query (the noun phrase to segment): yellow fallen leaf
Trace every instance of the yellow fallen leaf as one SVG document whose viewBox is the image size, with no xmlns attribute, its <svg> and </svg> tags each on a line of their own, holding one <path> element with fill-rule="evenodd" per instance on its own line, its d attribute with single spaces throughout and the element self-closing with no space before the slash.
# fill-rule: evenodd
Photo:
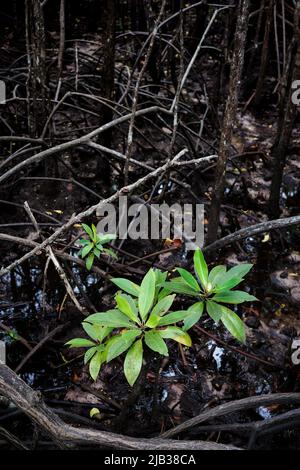
<svg viewBox="0 0 300 470">
<path fill-rule="evenodd" d="M 269 241 L 270 240 L 270 236 L 269 233 L 266 233 L 264 236 L 263 241 L 262 239 L 262 243 L 265 243 Z"/>
<path fill-rule="evenodd" d="M 89 416 L 90 414 L 90 418 L 92 418 L 97 415 L 100 415 L 100 412 L 98 408 L 92 408 L 90 411 Z"/>
</svg>

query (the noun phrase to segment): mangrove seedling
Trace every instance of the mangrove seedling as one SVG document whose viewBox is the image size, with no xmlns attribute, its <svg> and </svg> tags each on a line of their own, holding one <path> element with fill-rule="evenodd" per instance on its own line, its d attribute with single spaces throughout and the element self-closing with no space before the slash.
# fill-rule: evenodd
<svg viewBox="0 0 300 470">
<path fill-rule="evenodd" d="M 175 294 L 168 295 L 167 291 L 161 288 L 161 283 L 165 281 L 167 274 L 150 269 L 144 277 L 140 286 L 126 279 L 122 278 L 111 280 L 125 292 L 117 292 L 115 297 L 116 303 L 116 308 L 105 312 L 93 314 L 86 318 L 84 323 L 89 322 L 93 328 L 105 327 L 113 329 L 113 335 L 107 340 L 101 358 L 107 362 L 111 361 L 126 352 L 124 363 L 124 374 L 131 387 L 136 381 L 141 371 L 143 363 L 143 350 L 145 345 L 151 350 L 163 356 L 168 356 L 168 347 L 165 340 L 170 339 L 182 344 L 187 347 L 191 346 L 191 339 L 189 334 L 174 324 L 183 320 L 190 314 L 186 311 L 170 311 L 176 296 Z"/>
<path fill-rule="evenodd" d="M 191 313 L 184 321 L 183 331 L 186 331 L 198 322 L 202 316 L 205 310 L 217 325 L 221 321 L 227 330 L 237 339 L 242 342 L 245 342 L 245 325 L 238 315 L 232 310 L 223 304 L 240 304 L 244 302 L 257 301 L 256 297 L 243 291 L 232 289 L 242 282 L 247 273 L 251 270 L 253 264 L 243 263 L 235 266 L 227 271 L 226 267 L 222 265 L 216 266 L 209 272 L 208 267 L 201 249 L 197 249 L 194 254 L 194 267 L 195 277 L 188 271 L 181 268 L 176 268 L 180 276 L 162 284 L 168 292 L 181 294 L 195 298 L 198 301 L 187 310 Z"/>
<path fill-rule="evenodd" d="M 99 258 L 102 253 L 105 253 L 112 257 L 116 258 L 116 253 L 112 250 L 102 246 L 116 239 L 116 235 L 112 234 L 98 234 L 96 228 L 94 224 L 91 225 L 91 227 L 85 224 L 82 224 L 82 227 L 88 236 L 90 238 L 83 238 L 78 241 L 83 246 L 78 254 L 81 258 L 85 259 L 87 269 L 90 270 L 93 265 L 95 257 Z"/>
</svg>

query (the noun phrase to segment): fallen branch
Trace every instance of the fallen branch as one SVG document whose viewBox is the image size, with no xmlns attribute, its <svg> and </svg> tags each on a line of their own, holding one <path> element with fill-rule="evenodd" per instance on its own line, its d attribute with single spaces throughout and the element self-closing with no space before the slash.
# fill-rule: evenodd
<svg viewBox="0 0 300 470">
<path fill-rule="evenodd" d="M 71 228 L 74 224 L 79 223 L 84 219 L 90 216 L 95 212 L 107 204 L 116 201 L 121 196 L 129 193 L 146 183 L 149 180 L 159 175 L 168 169 L 172 167 L 175 162 L 185 154 L 187 153 L 188 149 L 183 149 L 170 161 L 169 161 L 160 167 L 131 184 L 122 188 L 107 199 L 102 200 L 95 205 L 90 207 L 86 210 L 76 215 L 74 213 L 71 217 L 65 224 L 58 229 L 49 237 L 21 258 L 15 261 L 5 268 L 0 271 L 0 277 L 11 271 L 14 268 L 44 249 L 56 240 L 62 233 Z"/>
<path fill-rule="evenodd" d="M 80 312 L 81 313 L 86 316 L 87 314 L 83 307 L 80 304 L 75 295 L 72 287 L 65 273 L 57 259 L 51 248 L 52 247 L 47 246 L 46 250 L 49 256 L 52 261 L 59 276 L 62 280 L 65 286 L 67 292 L 69 296 L 72 300 L 74 304 Z"/>
<path fill-rule="evenodd" d="M 37 345 L 32 348 L 29 352 L 22 360 L 16 368 L 14 373 L 18 373 L 28 361 L 38 350 L 42 348 L 45 343 L 51 339 L 58 333 L 64 329 L 66 325 L 59 325 L 47 334 Z"/>
<path fill-rule="evenodd" d="M 196 431 L 198 435 L 204 432 L 207 433 L 215 432 L 244 433 L 252 433 L 252 436 L 255 436 L 274 433 L 284 429 L 291 429 L 300 425 L 300 410 L 298 407 L 297 409 L 286 412 L 264 420 L 246 423 L 234 423 L 230 424 L 226 423 L 206 425 L 198 427 Z M 252 442 L 253 444 L 253 437 L 251 437 Z"/>
<path fill-rule="evenodd" d="M 97 150 L 101 152 L 106 153 L 113 156 L 115 158 L 120 161 L 126 162 L 126 156 L 123 154 L 113 149 L 103 146 L 92 141 L 87 143 L 88 146 Z M 133 158 L 130 158 L 129 161 L 130 164 L 137 166 L 144 169 L 148 171 L 153 171 L 156 169 L 155 168 L 141 161 L 137 160 Z M 188 184 L 175 178 L 171 176 L 170 180 L 180 186 L 186 189 L 190 187 Z M 211 160 L 215 158 L 215 156 L 211 157 L 204 157 L 204 159 L 207 158 L 211 158 Z M 190 163 L 190 160 L 186 165 L 187 167 Z M 179 163 L 181 162 L 177 162 L 176 167 Z M 197 159 L 198 163 L 200 162 Z"/>
<path fill-rule="evenodd" d="M 300 393 L 275 393 L 275 394 L 255 396 L 229 402 L 206 411 L 197 416 L 192 418 L 161 435 L 162 438 L 167 438 L 175 436 L 182 432 L 190 429 L 206 421 L 214 419 L 233 413 L 247 410 L 253 408 L 275 404 L 291 405 L 300 403 Z"/>
<path fill-rule="evenodd" d="M 41 397 L 40 393 L 34 391 L 20 378 L 10 369 L 5 364 L 0 364 L 0 393 L 7 397 L 11 401 L 37 424 L 45 432 L 53 439 L 60 448 L 69 447 L 74 444 L 97 445 L 105 448 L 143 450 L 235 450 L 233 446 L 204 441 L 186 441 L 166 440 L 158 438 L 144 439 L 138 439 L 108 432 L 84 428 L 74 427 L 65 423 L 45 404 Z"/>
<path fill-rule="evenodd" d="M 287 217 L 289 218 L 276 219 L 272 221 L 263 222 L 249 227 L 244 228 L 224 237 L 221 239 L 216 241 L 205 247 L 204 247 L 203 251 L 215 251 L 226 246 L 251 236 L 255 236 L 261 233 L 268 232 L 277 229 L 288 228 L 295 225 L 300 224 L 300 216 Z"/>
<path fill-rule="evenodd" d="M 40 246 L 38 243 L 31 240 L 18 237 L 3 233 L 0 233 L 0 240 L 4 240 L 9 242 L 14 243 L 32 248 L 35 248 Z M 75 263 L 82 267 L 86 267 L 84 260 L 73 256 L 58 250 L 54 250 L 54 253 L 58 258 Z M 96 266 L 92 266 L 91 271 L 101 276 L 104 280 L 109 280 L 111 276 Z"/>
<path fill-rule="evenodd" d="M 256 438 L 260 435 L 268 434 L 282 431 L 286 429 L 292 429 L 299 426 L 300 422 L 300 409 L 298 409 L 289 411 L 273 417 L 264 421 L 255 422 L 252 431 L 249 441 L 248 445 L 248 449 L 252 448 L 255 442 Z"/>
<path fill-rule="evenodd" d="M 30 220 L 34 227 L 38 236 L 40 236 L 40 230 L 37 222 L 29 205 L 27 201 L 25 201 L 24 204 L 24 208 L 26 212 L 30 219 Z"/>
<path fill-rule="evenodd" d="M 102 126 L 87 134 L 73 140 L 54 146 L 36 154 L 21 162 L 0 176 L 0 184 L 4 181 L 23 168 L 34 163 L 38 163 L 46 158 L 58 153 L 61 153 L 68 149 L 72 148 L 89 141 L 100 134 L 124 122 L 131 119 L 133 113 L 122 116 Z M 169 114 L 171 113 L 167 110 L 158 106 L 153 106 L 148 108 L 147 108 L 136 111 L 135 116 L 138 117 L 151 113 L 160 111 Z M 10 138 L 5 138 L 8 140 Z"/>
</svg>

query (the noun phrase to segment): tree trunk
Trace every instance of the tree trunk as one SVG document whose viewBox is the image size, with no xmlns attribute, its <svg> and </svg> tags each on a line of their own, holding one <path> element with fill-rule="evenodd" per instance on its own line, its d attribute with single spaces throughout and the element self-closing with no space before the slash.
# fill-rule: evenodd
<svg viewBox="0 0 300 470">
<path fill-rule="evenodd" d="M 218 123 L 218 110 L 223 106 L 224 102 L 224 97 L 226 97 L 226 86 L 228 82 L 228 67 L 230 59 L 229 58 L 230 45 L 233 39 L 231 36 L 233 35 L 232 30 L 235 29 L 234 27 L 236 19 L 235 14 L 233 8 L 229 8 L 224 14 L 225 15 L 224 22 L 224 31 L 220 48 L 222 52 L 220 54 L 216 76 L 215 85 L 215 91 L 211 99 L 212 104 L 212 108 L 217 115 L 216 119 Z M 233 5 L 234 0 L 230 0 L 230 5 Z"/>
<path fill-rule="evenodd" d="M 60 19 L 59 17 L 60 23 L 60 42 L 59 46 L 58 63 L 58 68 L 59 78 L 61 78 L 63 67 L 63 62 L 65 46 L 65 0 L 60 0 Z"/>
<path fill-rule="evenodd" d="M 101 91 L 102 97 L 106 100 L 112 101 L 114 97 L 115 60 L 115 38 L 116 16 L 116 0 L 105 0 L 103 3 L 103 15 L 102 19 L 103 37 L 103 62 L 101 70 Z M 101 108 L 100 126 L 112 120 L 112 110 L 109 106 L 103 105 Z M 102 142 L 107 146 L 111 146 L 111 130 L 104 133 Z M 107 103 L 111 106 L 113 104 Z"/>
<path fill-rule="evenodd" d="M 261 99 L 264 83 L 266 72 L 268 61 L 269 43 L 270 33 L 273 21 L 274 0 L 269 0 L 268 7 L 267 6 L 265 25 L 265 30 L 261 58 L 259 73 L 256 87 L 254 100 L 255 106 L 259 106 Z"/>
<path fill-rule="evenodd" d="M 45 29 L 44 26 L 44 16 L 40 0 L 26 0 L 25 6 L 26 38 L 28 65 L 27 94 L 28 106 L 28 132 L 31 137 L 38 137 L 42 131 L 47 117 L 47 98 L 46 75 Z"/>
<path fill-rule="evenodd" d="M 299 27 L 300 13 L 300 0 L 296 5 L 294 17 L 294 31 L 292 40 L 290 45 L 287 63 L 282 80 L 282 84 L 281 97 L 276 138 L 272 150 L 273 168 L 270 195 L 268 206 L 268 211 L 272 218 L 280 217 L 280 192 L 282 181 L 284 168 L 286 161 L 286 153 L 289 145 L 290 139 L 297 114 L 297 104 L 292 103 L 292 81 L 300 79 L 300 31 Z"/>
<path fill-rule="evenodd" d="M 204 0 L 204 2 L 196 8 L 196 17 L 195 22 L 192 28 L 191 34 L 190 51 L 193 54 L 198 45 L 201 38 L 202 37 L 206 27 L 207 19 L 209 11 L 209 7 L 207 4 L 207 0 Z"/>
<path fill-rule="evenodd" d="M 247 32 L 248 20 L 249 0 L 240 0 L 235 37 L 235 43 L 232 60 L 228 97 L 226 104 L 221 135 L 216 172 L 215 186 L 210 209 L 208 231 L 206 243 L 208 244 L 214 242 L 217 237 L 220 214 L 220 209 L 224 191 L 227 161 L 229 156 L 234 124 L 236 116 L 238 101 L 238 92 L 242 75 L 245 47 Z"/>
<path fill-rule="evenodd" d="M 262 24 L 264 10 L 265 8 L 265 1 L 267 0 L 262 0 L 260 6 L 258 5 L 259 10 L 257 22 L 252 27 L 253 30 L 254 28 L 254 32 L 250 31 L 254 34 L 253 42 L 251 47 L 251 51 L 248 58 L 248 62 L 246 66 L 246 74 L 247 78 L 249 75 L 249 79 L 250 81 L 253 70 L 253 67 L 256 56 L 259 46 L 259 42 Z M 253 6 L 256 7 L 256 5 Z"/>
</svg>

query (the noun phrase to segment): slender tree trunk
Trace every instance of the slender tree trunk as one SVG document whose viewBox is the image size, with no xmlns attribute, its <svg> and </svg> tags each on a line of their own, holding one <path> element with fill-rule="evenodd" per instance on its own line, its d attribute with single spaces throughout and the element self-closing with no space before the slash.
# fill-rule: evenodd
<svg viewBox="0 0 300 470">
<path fill-rule="evenodd" d="M 298 111 L 297 105 L 292 102 L 292 81 L 300 79 L 300 30 L 299 26 L 300 16 L 300 1 L 297 1 L 294 17 L 294 31 L 292 40 L 289 49 L 288 59 L 282 80 L 282 85 L 281 98 L 278 121 L 276 138 L 272 150 L 273 168 L 270 195 L 268 206 L 268 211 L 272 218 L 277 218 L 280 214 L 280 193 L 284 168 L 286 161 L 286 155 L 295 121 Z"/>
<path fill-rule="evenodd" d="M 265 30 L 261 58 L 259 73 L 256 87 L 254 100 L 255 106 L 259 106 L 261 99 L 265 78 L 268 63 L 269 43 L 270 34 L 273 21 L 274 0 L 269 0 L 266 13 Z"/>
<path fill-rule="evenodd" d="M 224 191 L 227 161 L 229 156 L 234 124 L 236 116 L 238 103 L 238 91 L 239 91 L 243 67 L 245 46 L 247 33 L 249 4 L 249 0 L 240 0 L 237 21 L 234 48 L 230 76 L 228 98 L 226 103 L 223 121 L 216 172 L 215 186 L 210 209 L 208 231 L 206 243 L 209 244 L 216 240 L 217 236 L 220 216 L 220 209 Z"/>
<path fill-rule="evenodd" d="M 142 0 L 138 0 L 137 4 L 138 18 L 138 29 L 141 31 L 147 31 L 147 24 L 145 8 L 144 1 Z"/>
<path fill-rule="evenodd" d="M 130 2 L 130 14 L 131 30 L 133 31 L 137 31 L 138 27 L 137 10 L 137 2 L 132 0 Z"/>
<path fill-rule="evenodd" d="M 59 78 L 61 78 L 63 66 L 63 61 L 65 46 L 65 0 L 60 0 L 60 41 L 58 59 L 58 66 Z"/>
<path fill-rule="evenodd" d="M 115 70 L 115 39 L 116 17 L 116 0 L 105 0 L 103 6 L 102 29 L 103 27 L 103 63 L 101 71 L 101 92 L 104 99 L 111 101 L 114 99 L 114 94 L 115 86 L 114 88 Z M 112 120 L 112 109 L 108 106 L 103 105 L 101 108 L 100 126 Z M 107 131 L 103 136 L 103 141 L 104 145 L 109 146 L 111 145 L 111 131 Z"/>
<path fill-rule="evenodd" d="M 146 26 L 145 9 L 144 0 L 130 0 L 130 15 L 131 29 L 134 31 L 146 31 Z"/>
<path fill-rule="evenodd" d="M 226 92 L 225 88 L 228 81 L 226 78 L 226 74 L 227 66 L 229 62 L 229 54 L 232 32 L 231 34 L 234 13 L 232 8 L 230 8 L 224 12 L 225 17 L 224 26 L 224 31 L 222 39 L 221 48 L 220 46 L 221 52 L 218 67 L 216 75 L 216 83 L 215 92 L 211 99 L 215 112 L 218 113 L 218 111 L 223 105 L 224 101 L 224 97 L 226 97 Z M 234 0 L 230 0 L 229 5 L 233 5 Z M 217 121 L 218 121 L 217 115 L 216 117 Z"/>
<path fill-rule="evenodd" d="M 251 76 L 251 75 L 253 71 L 253 66 L 254 62 L 258 49 L 259 45 L 259 41 L 262 23 L 264 10 L 265 8 L 265 1 L 267 0 L 262 0 L 261 3 L 257 21 L 253 27 L 255 28 L 255 32 L 252 47 L 247 66 L 246 65 L 247 76 Z"/>
<path fill-rule="evenodd" d="M 202 4 L 200 6 L 196 7 L 196 17 L 195 22 L 192 28 L 191 35 L 192 38 L 190 44 L 190 51 L 192 54 L 195 50 L 205 30 L 208 15 L 209 11 L 209 7 L 207 4 L 207 0 L 204 0 Z"/>
<path fill-rule="evenodd" d="M 30 136 L 35 137 L 39 136 L 44 126 L 47 116 L 47 98 L 46 75 L 45 33 L 43 12 L 40 0 L 26 0 L 25 5 L 26 39 L 28 63 L 27 97 L 28 103 L 28 129 Z"/>
</svg>

